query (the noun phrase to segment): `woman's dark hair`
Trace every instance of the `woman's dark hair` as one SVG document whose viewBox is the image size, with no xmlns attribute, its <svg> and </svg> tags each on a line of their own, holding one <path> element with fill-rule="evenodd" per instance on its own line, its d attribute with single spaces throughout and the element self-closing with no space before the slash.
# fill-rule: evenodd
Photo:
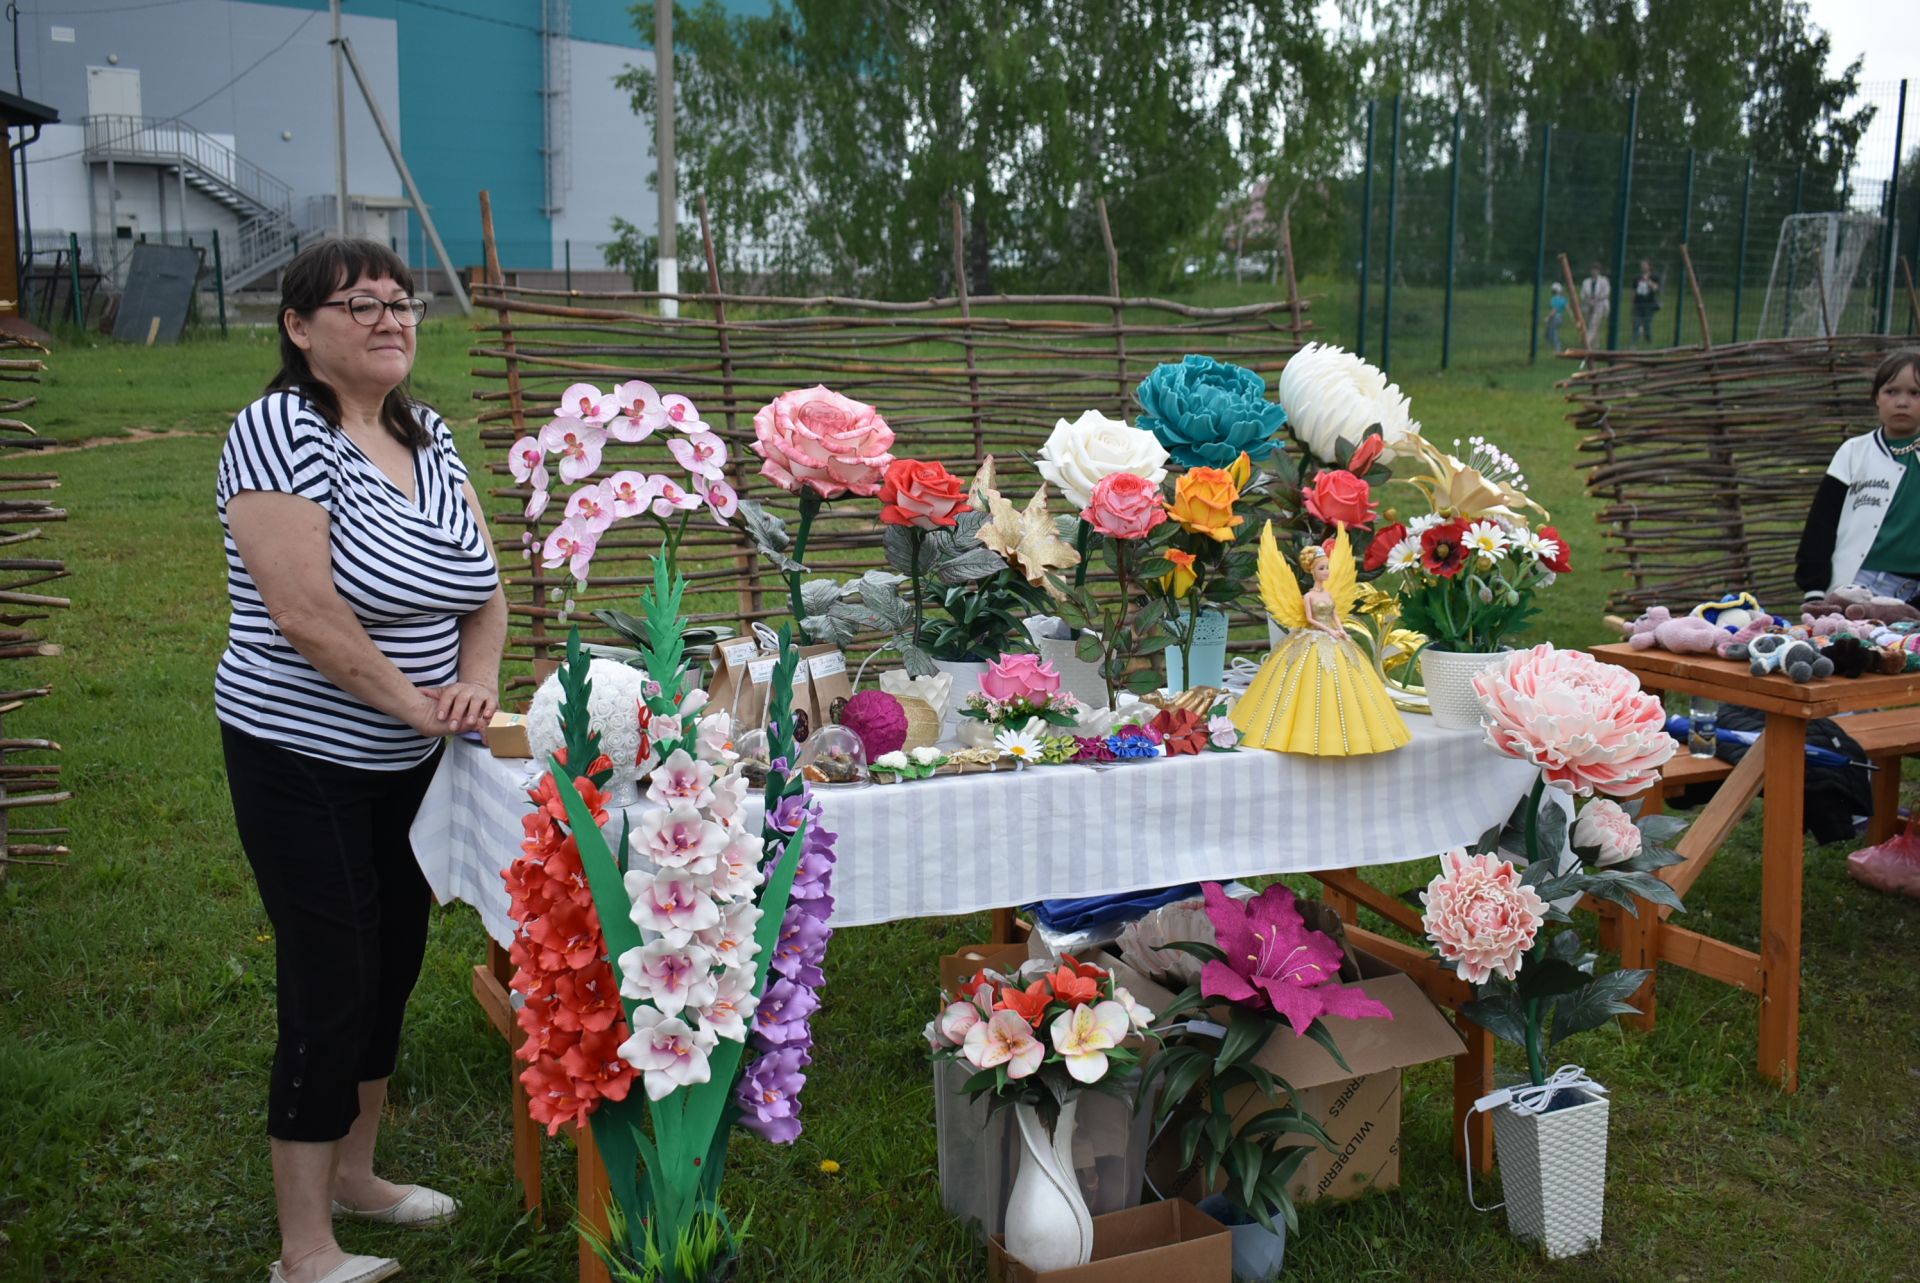
<svg viewBox="0 0 1920 1283">
<path fill-rule="evenodd" d="M 1920 348 L 1902 348 L 1889 353 L 1878 366 L 1872 380 L 1870 398 L 1875 404 L 1882 388 L 1904 370 L 1912 370 L 1916 381 L 1920 381 Z"/>
<path fill-rule="evenodd" d="M 403 261 L 388 247 L 366 239 L 326 238 L 302 250 L 284 271 L 277 318 L 281 367 L 267 385 L 266 391 L 296 391 L 307 398 L 329 422 L 339 427 L 341 412 L 337 391 L 314 375 L 305 352 L 292 341 L 285 319 L 289 310 L 308 318 L 337 290 L 365 278 L 390 278 L 410 295 L 414 289 L 413 276 Z M 414 450 L 429 444 L 430 437 L 413 410 L 414 402 L 405 383 L 387 393 L 380 410 L 380 422 L 396 439 Z"/>
</svg>

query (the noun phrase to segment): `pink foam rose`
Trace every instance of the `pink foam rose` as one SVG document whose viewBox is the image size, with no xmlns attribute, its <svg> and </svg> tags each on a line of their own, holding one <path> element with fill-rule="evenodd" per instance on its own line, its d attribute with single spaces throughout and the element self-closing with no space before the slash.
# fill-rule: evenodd
<svg viewBox="0 0 1920 1283">
<path fill-rule="evenodd" d="M 1514 979 L 1545 918 L 1546 905 L 1530 887 L 1523 885 L 1512 863 L 1484 854 L 1470 857 L 1460 848 L 1441 855 L 1442 870 L 1422 893 L 1424 929 L 1444 960 L 1454 963 L 1462 980 L 1481 985 L 1496 971 L 1505 979 Z"/>
<path fill-rule="evenodd" d="M 1088 505 L 1080 515 L 1099 533 L 1112 538 L 1125 539 L 1143 538 L 1166 519 L 1165 507 L 1161 502 L 1159 487 L 1145 478 L 1121 471 L 1105 477 L 1094 486 Z"/>
<path fill-rule="evenodd" d="M 989 664 L 987 672 L 980 678 L 980 689 L 991 699 L 1004 702 L 1024 698 L 1037 702 L 1058 691 L 1061 685 L 1060 675 L 1053 667 L 1031 654 L 1006 654 Z"/>
<path fill-rule="evenodd" d="M 818 386 L 786 392 L 755 413 L 753 450 L 763 458 L 761 475 L 790 494 L 810 490 L 823 499 L 835 499 L 850 493 L 868 498 L 877 493 L 892 456 L 893 432 L 874 407 Z"/>
<path fill-rule="evenodd" d="M 1642 690 L 1638 678 L 1624 667 L 1602 663 L 1583 651 L 1557 649 L 1546 643 L 1518 652 L 1476 676 L 1473 683 L 1484 708 L 1481 724 L 1490 744 L 1500 753 L 1538 765 L 1551 786 L 1576 795 L 1599 793 L 1627 797 L 1642 793 L 1657 781 L 1659 768 L 1673 756 L 1677 743 L 1665 732 L 1665 715 L 1660 700 Z"/>
</svg>

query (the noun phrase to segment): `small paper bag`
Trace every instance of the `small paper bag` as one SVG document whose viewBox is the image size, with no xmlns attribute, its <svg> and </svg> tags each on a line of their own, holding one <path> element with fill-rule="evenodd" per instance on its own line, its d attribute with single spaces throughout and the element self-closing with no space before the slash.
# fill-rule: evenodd
<svg viewBox="0 0 1920 1283">
<path fill-rule="evenodd" d="M 837 646 L 827 644 L 804 647 L 801 651 L 801 663 L 796 672 L 795 708 L 808 708 L 811 725 L 816 728 L 833 722 L 836 702 L 851 698 L 853 691 L 845 655 Z M 803 705 L 800 684 L 804 673 L 808 683 L 807 700 Z"/>
<path fill-rule="evenodd" d="M 731 713 L 736 732 L 760 726 L 762 701 L 753 696 L 748 668 L 758 654 L 753 638 L 738 638 L 725 640 L 715 646 L 712 653 L 712 674 L 708 683 L 709 707 Z"/>
</svg>

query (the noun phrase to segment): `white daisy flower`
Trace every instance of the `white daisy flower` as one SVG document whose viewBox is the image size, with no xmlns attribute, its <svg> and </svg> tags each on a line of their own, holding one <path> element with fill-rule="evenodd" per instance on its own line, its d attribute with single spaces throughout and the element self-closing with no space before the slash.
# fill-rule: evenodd
<svg viewBox="0 0 1920 1283">
<path fill-rule="evenodd" d="M 1390 571 L 1404 571 L 1418 568 L 1421 560 L 1421 539 L 1417 536 L 1410 536 L 1399 541 L 1390 551 L 1384 566 Z"/>
<path fill-rule="evenodd" d="M 1434 527 L 1443 523 L 1444 518 L 1436 513 L 1427 513 L 1414 518 L 1409 522 L 1407 527 L 1409 535 L 1417 536 Z"/>
<path fill-rule="evenodd" d="M 1492 558 L 1499 558 L 1509 547 L 1508 536 L 1498 523 L 1490 520 L 1475 521 L 1469 528 L 1464 539 L 1465 546 L 1474 553 Z"/>
<path fill-rule="evenodd" d="M 1043 740 L 1039 734 L 1022 727 L 1002 730 L 995 735 L 995 743 L 1002 755 L 1016 759 L 1022 765 L 1039 762 L 1043 751 Z"/>
<path fill-rule="evenodd" d="M 1558 541 L 1543 536 L 1533 531 L 1526 531 L 1515 537 L 1514 544 L 1516 549 L 1543 565 L 1551 562 L 1559 556 L 1561 550 Z"/>
</svg>

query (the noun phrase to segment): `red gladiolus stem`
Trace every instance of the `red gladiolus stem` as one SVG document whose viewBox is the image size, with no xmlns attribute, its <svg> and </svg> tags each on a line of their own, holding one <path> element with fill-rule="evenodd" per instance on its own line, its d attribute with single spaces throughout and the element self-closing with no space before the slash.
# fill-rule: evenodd
<svg viewBox="0 0 1920 1283">
<path fill-rule="evenodd" d="M 820 496 L 810 489 L 802 489 L 800 496 L 798 525 L 793 544 L 792 558 L 795 563 L 803 563 L 806 545 L 814 518 L 823 503 Z M 804 638 L 807 634 L 804 625 L 805 612 L 801 590 L 801 571 L 789 572 L 790 608 L 796 629 Z"/>
</svg>

